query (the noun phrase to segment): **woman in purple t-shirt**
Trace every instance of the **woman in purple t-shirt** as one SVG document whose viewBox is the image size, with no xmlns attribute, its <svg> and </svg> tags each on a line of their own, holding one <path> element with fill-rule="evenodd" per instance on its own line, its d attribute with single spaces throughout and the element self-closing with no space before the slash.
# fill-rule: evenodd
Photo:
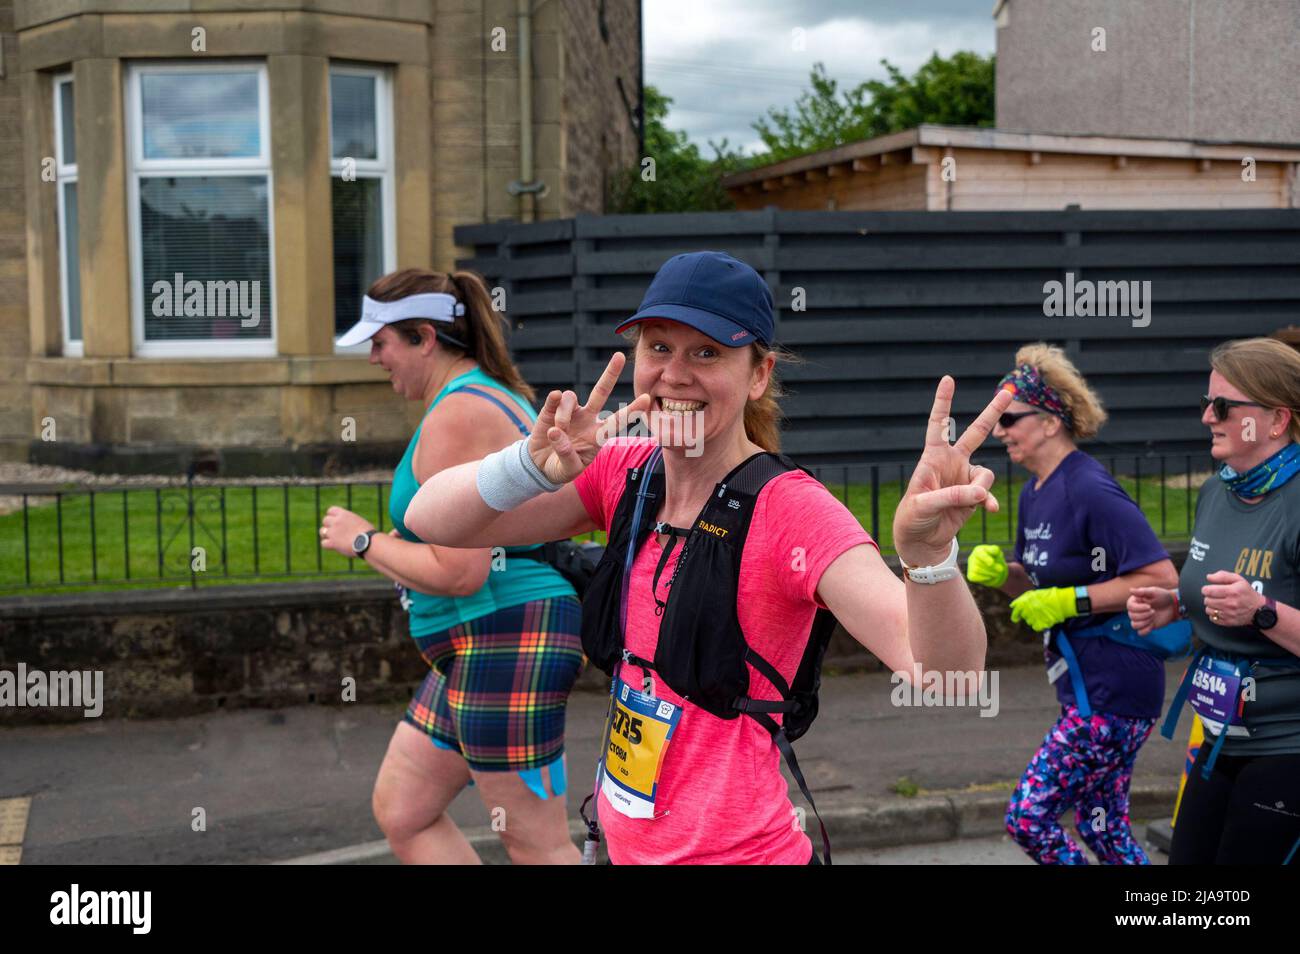
<svg viewBox="0 0 1300 954">
<path fill-rule="evenodd" d="M 1160 713 L 1164 692 L 1164 664 L 1154 653 L 1096 636 L 1099 625 L 1120 620 L 1133 586 L 1170 586 L 1177 578 L 1174 566 L 1141 512 L 1105 468 L 1076 446 L 1076 440 L 1094 437 L 1106 416 L 1098 399 L 1060 348 L 1037 342 L 1019 349 L 1015 369 L 998 384 L 1016 397 L 993 431 L 1013 460 L 1034 474 L 1022 491 L 1012 563 L 993 544 L 975 547 L 968 564 L 967 579 L 1011 594 L 1012 619 L 1044 633 L 1045 659 L 1062 711 L 1026 769 L 1011 800 L 1005 824 L 1013 839 L 1040 864 L 1087 864 L 1084 852 L 1057 821 L 1063 810 L 1074 807 L 1077 831 L 1100 861 L 1107 864 L 1145 864 L 1149 861 L 1129 827 L 1128 794 L 1134 761 Z"/>
</svg>

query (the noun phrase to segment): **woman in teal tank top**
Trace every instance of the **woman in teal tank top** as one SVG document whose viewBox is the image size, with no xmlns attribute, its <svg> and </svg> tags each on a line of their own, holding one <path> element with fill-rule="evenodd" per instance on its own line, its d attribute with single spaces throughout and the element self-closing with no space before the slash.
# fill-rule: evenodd
<svg viewBox="0 0 1300 954">
<path fill-rule="evenodd" d="M 370 363 L 388 370 L 395 391 L 427 408 L 394 473 L 390 502 L 393 531 L 380 535 L 366 519 L 342 508 L 330 507 L 321 526 L 322 546 L 365 560 L 396 583 L 415 643 L 430 669 L 394 733 L 376 782 L 373 803 L 376 818 L 398 859 L 410 863 L 476 863 L 480 859 L 444 810 L 464 787 L 474 783 L 494 819 L 503 811 L 502 839 L 514 863 L 577 863 L 580 857 L 567 832 L 563 746 L 565 704 L 581 665 L 580 605 L 571 586 L 554 568 L 537 559 L 538 548 L 457 549 L 426 544 L 403 525 L 405 510 L 421 484 L 442 469 L 492 453 L 530 431 L 536 414 L 529 402 L 533 393 L 510 360 L 501 324 L 483 280 L 474 272 L 439 273 L 409 268 L 380 278 L 368 289 L 361 321 L 338 340 L 341 346 L 371 341 Z"/>
</svg>

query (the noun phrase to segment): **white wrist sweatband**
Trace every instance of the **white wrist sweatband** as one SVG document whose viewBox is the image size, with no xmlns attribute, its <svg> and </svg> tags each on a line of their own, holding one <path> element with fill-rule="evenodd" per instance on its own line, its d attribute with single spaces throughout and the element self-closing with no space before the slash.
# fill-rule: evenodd
<svg viewBox="0 0 1300 954">
<path fill-rule="evenodd" d="M 479 465 L 476 477 L 476 485 L 482 499 L 492 509 L 503 512 L 510 510 L 545 492 L 554 492 L 562 486 L 549 481 L 533 461 L 527 450 L 527 439 L 522 439 L 484 458 Z"/>
</svg>

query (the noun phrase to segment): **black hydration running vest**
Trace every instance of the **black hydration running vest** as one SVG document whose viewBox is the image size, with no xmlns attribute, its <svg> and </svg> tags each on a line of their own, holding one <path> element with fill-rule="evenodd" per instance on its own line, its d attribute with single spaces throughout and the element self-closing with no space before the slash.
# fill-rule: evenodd
<svg viewBox="0 0 1300 954">
<path fill-rule="evenodd" d="M 758 494 L 770 479 L 799 467 L 786 456 L 760 452 L 738 465 L 718 485 L 687 534 L 669 585 L 669 596 L 655 608 L 661 620 L 654 660 L 646 660 L 625 649 L 621 613 L 632 562 L 651 532 L 674 532 L 654 519 L 666 491 L 661 450 L 657 447 L 642 466 L 628 470 L 625 486 L 610 527 L 607 546 L 584 597 L 581 632 L 585 655 L 611 678 L 621 660 L 653 672 L 685 700 L 725 720 L 748 714 L 769 732 L 815 814 L 817 810 L 789 743 L 805 733 L 817 715 L 821 664 L 836 620 L 828 610 L 818 609 L 794 680 L 788 684 L 776 668 L 748 645 L 737 616 L 738 588 L 744 545 Z M 773 702 L 750 698 L 749 663 L 780 692 L 783 701 Z M 655 575 L 656 583 L 679 534 L 673 533 Z M 830 863 L 829 839 L 823 824 L 821 828 L 826 864 Z M 772 718 L 772 713 L 783 713 L 782 724 Z"/>
</svg>

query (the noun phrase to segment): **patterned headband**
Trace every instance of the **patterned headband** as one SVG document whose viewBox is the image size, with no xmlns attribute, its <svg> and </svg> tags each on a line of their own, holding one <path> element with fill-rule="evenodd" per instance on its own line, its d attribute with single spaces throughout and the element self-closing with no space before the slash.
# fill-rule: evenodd
<svg viewBox="0 0 1300 954">
<path fill-rule="evenodd" d="M 1014 370 L 1003 377 L 998 384 L 998 390 L 1009 390 L 1016 399 L 1060 417 L 1069 429 L 1073 431 L 1073 418 L 1057 391 L 1047 384 L 1037 369 L 1030 364 L 1021 364 Z"/>
</svg>

